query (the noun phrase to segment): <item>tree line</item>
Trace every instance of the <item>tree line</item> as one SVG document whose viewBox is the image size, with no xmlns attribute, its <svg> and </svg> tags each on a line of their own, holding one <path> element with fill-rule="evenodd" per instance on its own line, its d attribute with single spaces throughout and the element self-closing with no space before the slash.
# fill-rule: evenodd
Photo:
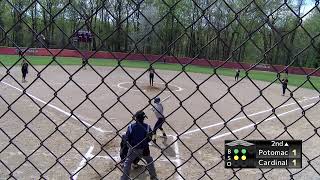
<svg viewBox="0 0 320 180">
<path fill-rule="evenodd" d="M 193 57 L 254 63 L 259 62 L 269 64 L 277 64 L 310 67 L 318 67 L 320 63 L 320 12 L 314 1 L 314 7 L 308 14 L 303 10 L 310 1 L 306 0 L 289 0 L 285 1 L 275 0 L 220 0 L 214 1 L 202 0 L 74 0 L 13 0 L 9 1 L 0 1 L 0 46 L 5 46 L 62 48 L 86 50 L 92 50 L 173 55 L 179 57 Z M 73 35 L 80 30 L 92 31 L 93 37 L 92 42 L 88 43 L 79 42 Z"/>
</svg>

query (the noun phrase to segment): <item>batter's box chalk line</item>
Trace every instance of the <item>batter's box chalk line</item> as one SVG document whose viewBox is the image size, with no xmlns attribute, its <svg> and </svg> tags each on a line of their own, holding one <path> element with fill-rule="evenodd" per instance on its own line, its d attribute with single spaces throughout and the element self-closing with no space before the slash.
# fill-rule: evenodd
<svg viewBox="0 0 320 180">
<path fill-rule="evenodd" d="M 80 162 L 77 167 L 72 173 L 73 174 L 74 174 L 72 178 L 73 180 L 77 180 L 82 168 L 85 166 L 88 161 L 94 157 L 97 158 L 104 159 L 104 160 L 120 162 L 121 160 L 120 156 L 119 155 L 109 156 L 104 156 L 98 155 L 96 156 L 93 154 L 92 153 L 94 149 L 94 146 L 90 146 L 88 150 Z M 181 169 L 182 162 L 180 158 L 179 145 L 177 139 L 177 137 L 172 135 L 168 135 L 168 136 L 173 138 L 174 144 L 175 158 L 169 158 L 169 159 L 161 157 L 160 156 L 159 161 L 164 162 L 169 162 L 169 161 L 173 162 L 176 166 L 176 167 L 181 167 L 177 169 L 177 170 L 181 175 L 182 170 Z M 181 180 L 183 179 L 177 172 L 176 178 L 177 180 Z"/>
</svg>

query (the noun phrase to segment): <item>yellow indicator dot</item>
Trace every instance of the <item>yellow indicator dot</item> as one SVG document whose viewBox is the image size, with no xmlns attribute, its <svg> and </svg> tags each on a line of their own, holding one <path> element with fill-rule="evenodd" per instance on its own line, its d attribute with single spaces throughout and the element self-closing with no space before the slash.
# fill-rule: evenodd
<svg viewBox="0 0 320 180">
<path fill-rule="evenodd" d="M 243 155 L 241 158 L 243 161 L 246 160 L 246 156 Z"/>
<path fill-rule="evenodd" d="M 239 156 L 235 155 L 237 156 L 234 156 L 234 160 L 237 160 L 235 161 L 239 160 Z"/>
</svg>

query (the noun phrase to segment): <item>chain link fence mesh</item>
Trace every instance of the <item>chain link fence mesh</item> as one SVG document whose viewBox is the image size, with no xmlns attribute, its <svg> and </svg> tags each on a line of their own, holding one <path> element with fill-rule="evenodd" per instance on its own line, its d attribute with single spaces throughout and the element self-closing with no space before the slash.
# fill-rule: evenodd
<svg viewBox="0 0 320 180">
<path fill-rule="evenodd" d="M 320 43 L 319 36 L 319 1 L 231 0 L 188 0 L 184 1 L 168 0 L 155 1 L 141 0 L 83 0 L 69 1 L 47 0 L 2 0 L 0 14 L 0 46 L 14 47 L 15 55 L 2 55 L 0 61 L 1 92 L 0 129 L 0 179 L 119 179 L 122 172 L 118 155 L 122 133 L 132 121 L 132 115 L 141 108 L 150 116 L 146 123 L 152 124 L 153 115 L 149 109 L 155 97 L 169 97 L 164 103 L 166 119 L 164 127 L 169 135 L 164 141 L 156 144 L 150 149 L 160 179 L 320 179 L 319 128 L 319 78 L 315 76 L 319 70 Z M 303 143 L 303 169 L 224 169 L 224 139 L 301 139 Z M 289 95 L 281 96 L 279 83 L 285 75 L 286 69 L 289 69 Z M 28 83 L 21 83 L 20 63 L 25 60 L 29 65 Z M 156 88 L 149 87 L 147 77 L 150 66 L 156 67 Z M 139 168 L 132 171 L 131 177 L 135 179 L 146 179 L 147 168 Z M 240 78 L 237 82 L 230 78 L 235 72 L 224 67 L 233 62 L 233 68 L 242 70 Z M 103 59 L 96 59 L 100 52 L 106 52 L 110 57 Z M 266 66 L 271 73 L 264 73 L 255 69 Z M 79 57 L 69 58 L 61 56 L 74 56 L 64 52 L 70 50 Z M 140 57 L 140 61 L 128 61 L 134 56 Z M 208 67 L 198 70 L 197 63 Z M 299 70 L 300 76 L 290 73 Z M 202 76 L 193 72 L 203 71 Z M 36 56 L 41 52 L 48 56 Z M 281 69 L 277 64 L 284 65 Z"/>
</svg>

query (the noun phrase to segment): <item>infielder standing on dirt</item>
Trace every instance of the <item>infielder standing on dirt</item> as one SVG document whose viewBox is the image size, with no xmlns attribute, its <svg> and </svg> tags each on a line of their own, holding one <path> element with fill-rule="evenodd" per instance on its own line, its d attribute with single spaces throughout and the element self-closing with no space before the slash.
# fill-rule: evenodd
<svg viewBox="0 0 320 180">
<path fill-rule="evenodd" d="M 21 65 L 22 77 L 22 83 L 26 83 L 27 81 L 26 80 L 26 76 L 28 73 L 28 64 L 26 60 L 24 58 Z"/>
<path fill-rule="evenodd" d="M 164 137 L 166 137 L 166 134 L 163 129 L 162 126 L 165 121 L 165 118 L 163 114 L 164 109 L 159 97 L 156 97 L 154 100 L 154 108 L 152 108 L 153 112 L 154 112 L 157 119 L 157 121 L 154 127 L 153 132 L 154 136 L 153 134 L 153 142 L 156 143 L 156 132 L 159 128 L 161 130 Z"/>
<path fill-rule="evenodd" d="M 144 112 L 143 111 L 139 111 L 135 114 L 134 119 L 137 121 L 134 123 L 129 125 L 125 136 L 126 140 L 126 141 L 130 147 L 129 146 L 128 154 L 126 158 L 124 163 L 123 174 L 121 177 L 121 180 L 126 180 L 130 179 L 130 172 L 131 166 L 134 160 L 138 157 L 142 157 L 147 163 L 147 168 L 149 171 L 150 176 L 152 180 L 157 179 L 157 177 L 153 159 L 150 155 L 150 153 L 148 154 L 144 154 L 145 149 L 149 149 L 149 144 L 147 144 L 151 141 L 152 131 L 151 126 L 143 122 L 146 116 Z"/>
<path fill-rule="evenodd" d="M 286 95 L 285 94 L 285 92 L 287 88 L 288 83 L 288 79 L 284 78 L 286 79 L 282 79 L 282 96 Z"/>
<path fill-rule="evenodd" d="M 149 82 L 150 86 L 153 86 L 154 78 L 155 71 L 153 67 L 151 66 L 149 69 Z"/>
</svg>

